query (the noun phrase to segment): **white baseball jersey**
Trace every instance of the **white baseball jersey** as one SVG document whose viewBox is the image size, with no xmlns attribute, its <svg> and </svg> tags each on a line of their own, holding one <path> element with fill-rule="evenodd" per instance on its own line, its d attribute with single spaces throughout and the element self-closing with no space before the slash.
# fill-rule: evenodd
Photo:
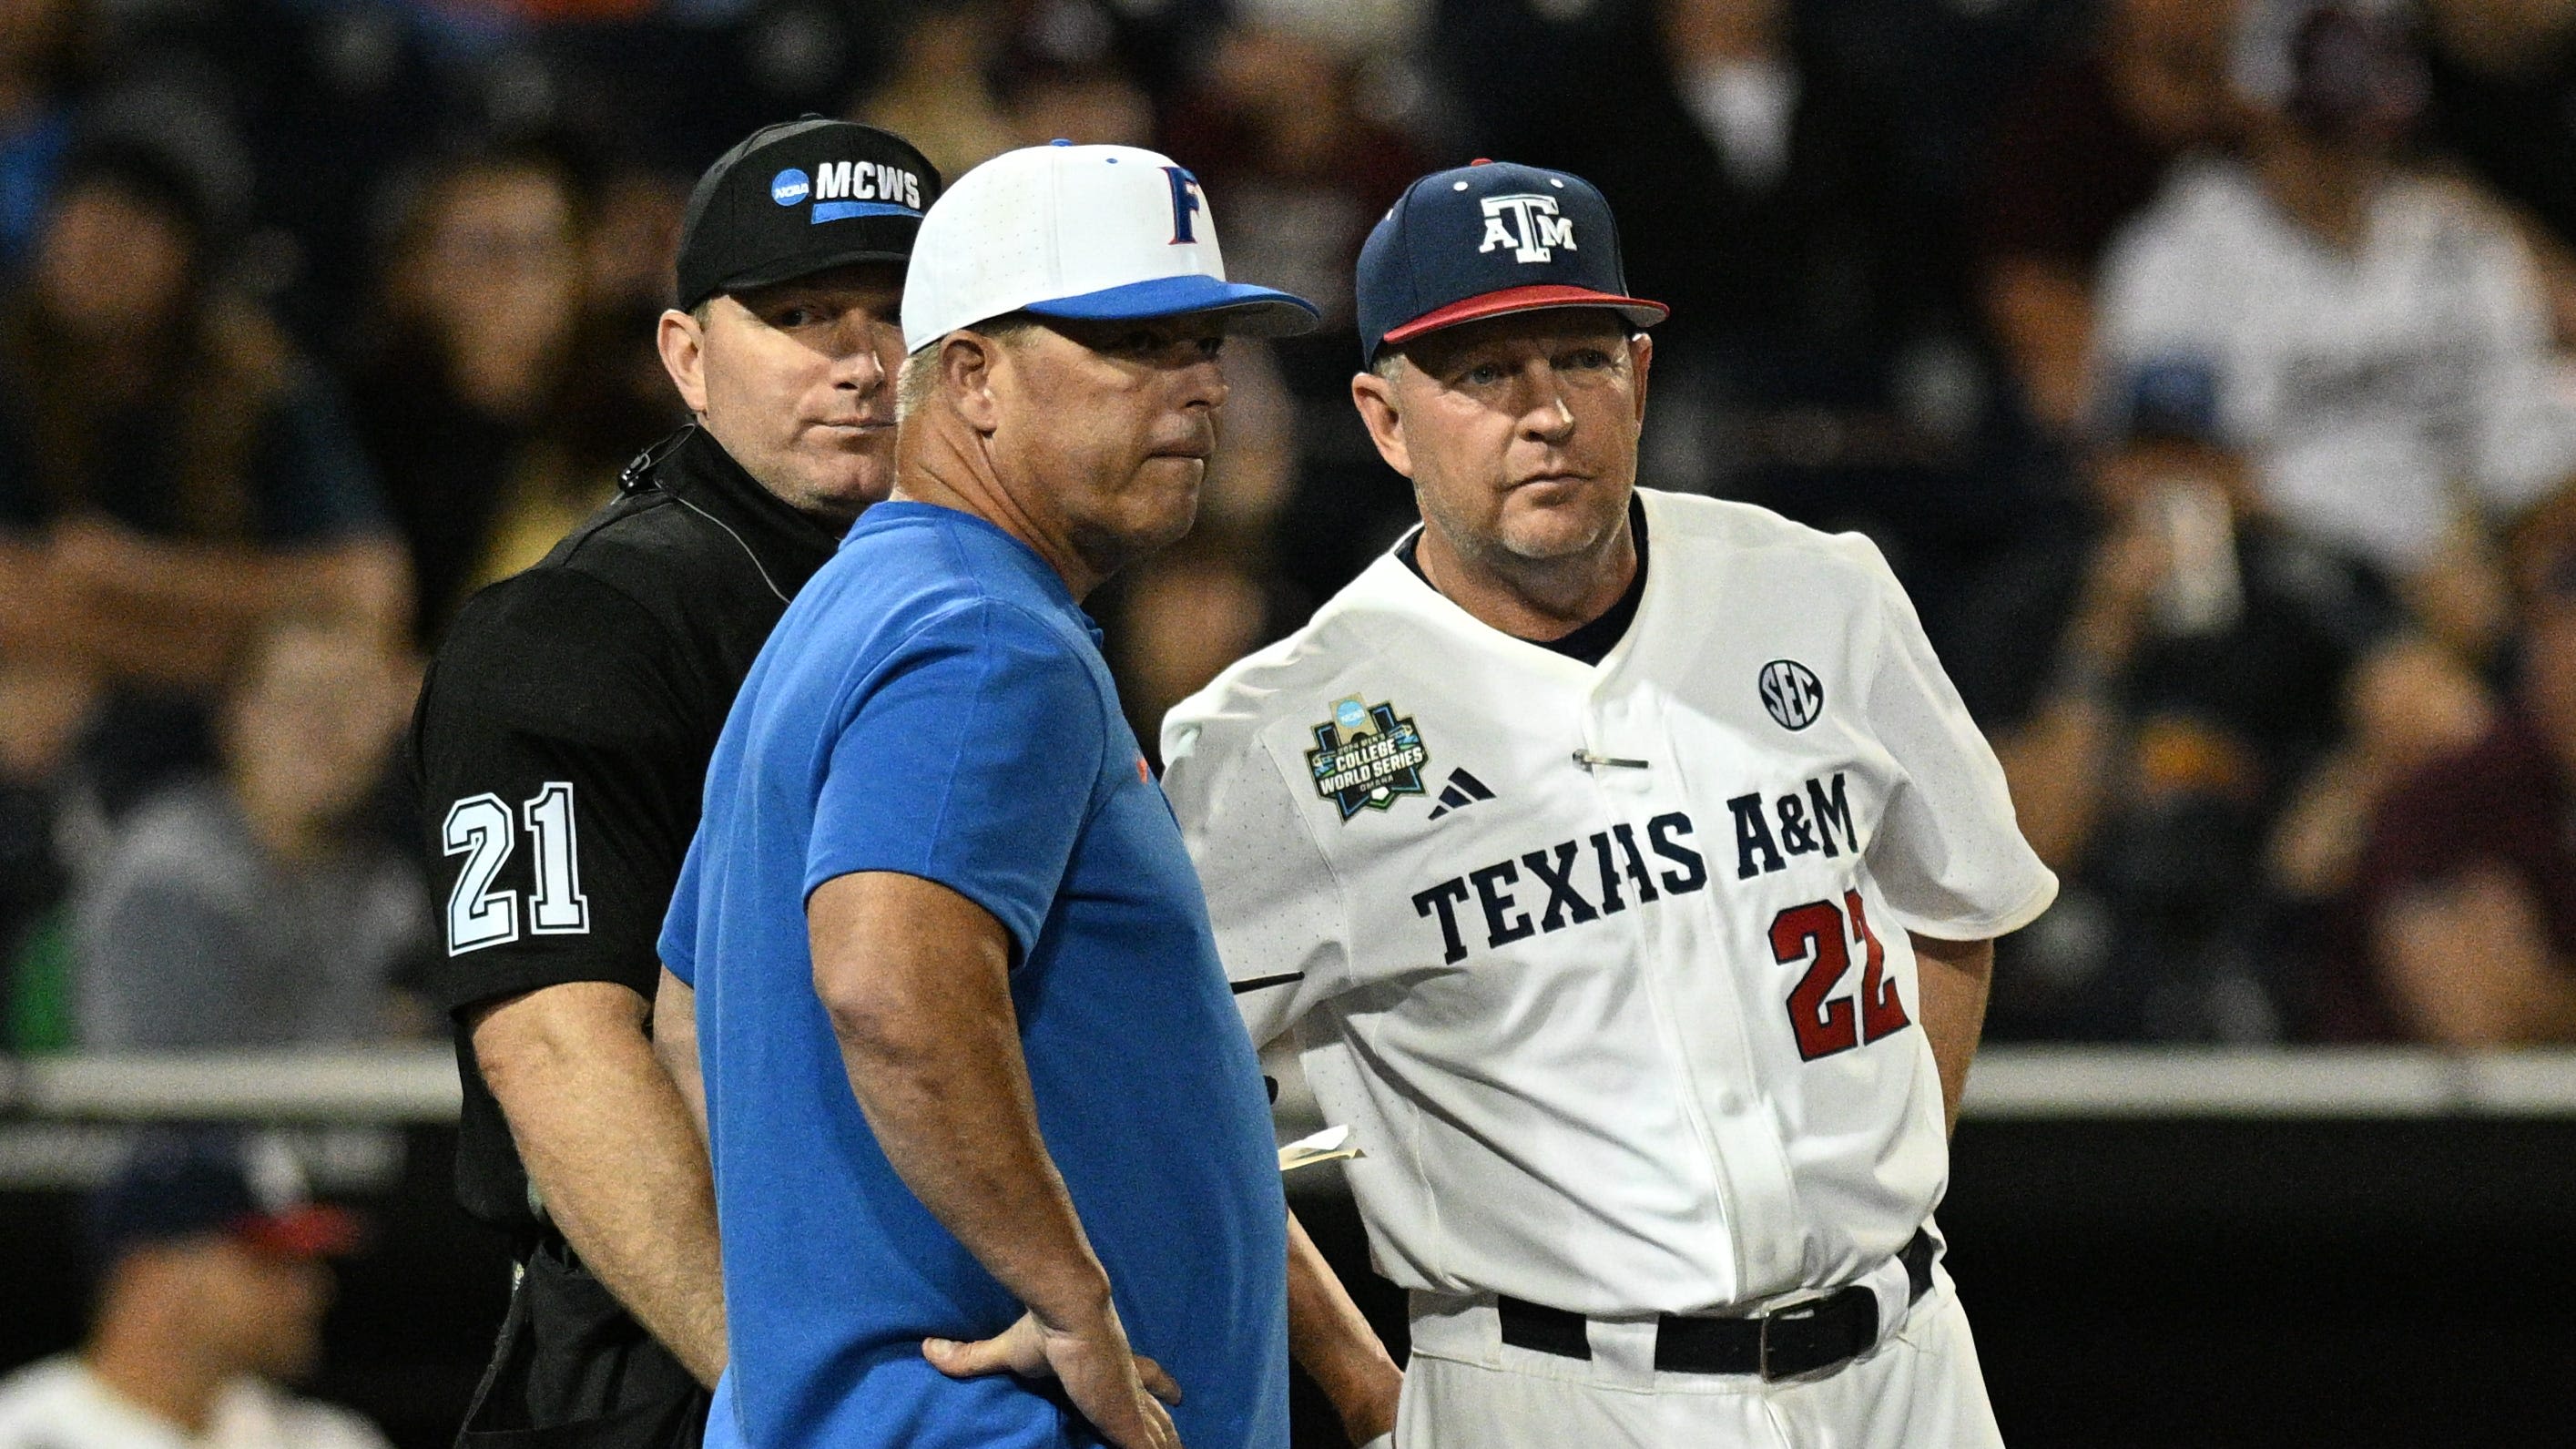
<svg viewBox="0 0 2576 1449">
<path fill-rule="evenodd" d="M 0 1449 L 390 1449 L 385 1439 L 369 1422 L 347 1409 L 294 1396 L 273 1384 L 250 1376 L 235 1378 L 215 1396 L 204 1431 L 193 1435 L 116 1393 L 75 1356 L 66 1354 L 36 1362 L 0 1379 Z"/>
<path fill-rule="evenodd" d="M 1986 939 L 2023 926 L 2052 900 L 2057 882 L 2019 836 L 2000 769 L 1927 645 L 1911 606 L 1873 545 L 1858 535 L 1826 536 L 1747 505 L 1641 490 L 1651 548 L 1639 613 L 1597 667 L 1493 630 L 1442 597 L 1392 554 L 1380 559 L 1291 637 L 1238 663 L 1165 720 L 1166 788 L 1206 887 L 1220 951 L 1257 1044 L 1293 1028 L 1316 1097 L 1367 1154 L 1349 1170 L 1380 1272 L 1403 1286 L 1447 1293 L 1495 1292 L 1591 1315 L 1700 1311 L 1850 1280 L 1885 1263 L 1924 1223 L 1946 1186 L 1947 1152 L 1937 1068 L 1921 1028 L 1911 931 L 1948 939 Z"/>
<path fill-rule="evenodd" d="M 2554 347 L 2546 304 L 2525 248 L 2503 217 L 2459 187 L 2397 174 L 2373 195 L 2358 248 L 2343 254 L 2284 215 L 2240 162 L 2212 161 L 2184 167 L 2106 255 L 2100 290 L 2100 372 L 2115 388 L 2141 366 L 2183 364 L 2212 370 L 2222 434 L 2252 458 L 2263 497 L 2290 524 L 2399 573 L 2424 564 L 2459 513 L 2462 486 L 2482 506 L 2509 511 L 2542 498 L 2576 470 L 2576 397 Z"/>
</svg>

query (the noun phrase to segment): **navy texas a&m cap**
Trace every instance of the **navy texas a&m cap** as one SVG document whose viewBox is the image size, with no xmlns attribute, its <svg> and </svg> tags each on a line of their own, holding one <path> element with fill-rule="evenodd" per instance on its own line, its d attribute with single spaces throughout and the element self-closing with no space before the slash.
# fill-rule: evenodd
<svg viewBox="0 0 2576 1449">
<path fill-rule="evenodd" d="M 677 262 L 677 306 L 688 310 L 719 293 L 771 284 L 853 263 L 907 261 L 922 216 L 941 190 L 941 177 L 922 154 L 902 138 L 874 127 L 811 116 L 759 130 L 714 162 L 696 184 L 686 212 Z"/>
<path fill-rule="evenodd" d="M 1602 306 L 1616 309 L 1633 327 L 1651 326 L 1669 314 L 1667 306 L 1628 295 L 1614 220 L 1607 202 L 1591 184 L 1566 172 L 1481 160 L 1467 166 L 1434 173 L 1413 183 L 1371 231 L 1357 263 L 1356 302 L 1364 365 L 1373 364 L 1381 347 L 1455 324 L 1511 312 L 1570 306 Z"/>
</svg>

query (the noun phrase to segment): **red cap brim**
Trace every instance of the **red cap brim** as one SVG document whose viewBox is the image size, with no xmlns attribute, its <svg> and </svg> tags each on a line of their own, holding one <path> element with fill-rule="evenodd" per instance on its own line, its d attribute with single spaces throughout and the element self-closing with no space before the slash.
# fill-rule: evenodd
<svg viewBox="0 0 2576 1449">
<path fill-rule="evenodd" d="M 347 1209 L 309 1202 L 281 1213 L 252 1215 L 238 1220 L 230 1227 L 232 1235 L 258 1251 L 280 1257 L 310 1258 L 338 1255 L 353 1251 L 363 1239 L 363 1227 L 358 1217 Z"/>
<path fill-rule="evenodd" d="M 1517 312 L 1566 307 L 1604 307 L 1616 310 L 1634 327 L 1651 326 L 1667 317 L 1670 309 L 1662 303 L 1566 285 L 1534 285 L 1491 292 L 1458 301 L 1389 330 L 1381 340 L 1388 344 L 1400 343 L 1432 331 L 1470 321 Z"/>
</svg>

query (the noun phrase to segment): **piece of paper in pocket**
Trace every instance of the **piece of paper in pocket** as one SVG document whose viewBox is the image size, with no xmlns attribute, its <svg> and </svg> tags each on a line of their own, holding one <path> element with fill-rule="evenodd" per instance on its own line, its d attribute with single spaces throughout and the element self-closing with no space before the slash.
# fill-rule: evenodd
<svg viewBox="0 0 2576 1449">
<path fill-rule="evenodd" d="M 1360 1158 L 1364 1154 L 1355 1146 L 1345 1145 L 1352 1131 L 1347 1125 L 1329 1127 L 1322 1131 L 1278 1148 L 1279 1170 L 1283 1173 L 1330 1161 Z"/>
</svg>

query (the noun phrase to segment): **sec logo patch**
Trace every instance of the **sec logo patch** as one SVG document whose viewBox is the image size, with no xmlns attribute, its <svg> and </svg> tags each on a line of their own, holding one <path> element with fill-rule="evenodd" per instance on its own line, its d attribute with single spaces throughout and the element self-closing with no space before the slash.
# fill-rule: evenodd
<svg viewBox="0 0 2576 1449">
<path fill-rule="evenodd" d="M 1782 659 L 1765 664 L 1759 675 L 1758 692 L 1768 713 L 1783 728 L 1793 731 L 1805 729 L 1821 715 L 1824 691 L 1819 679 L 1808 667 L 1794 660 Z"/>
</svg>

